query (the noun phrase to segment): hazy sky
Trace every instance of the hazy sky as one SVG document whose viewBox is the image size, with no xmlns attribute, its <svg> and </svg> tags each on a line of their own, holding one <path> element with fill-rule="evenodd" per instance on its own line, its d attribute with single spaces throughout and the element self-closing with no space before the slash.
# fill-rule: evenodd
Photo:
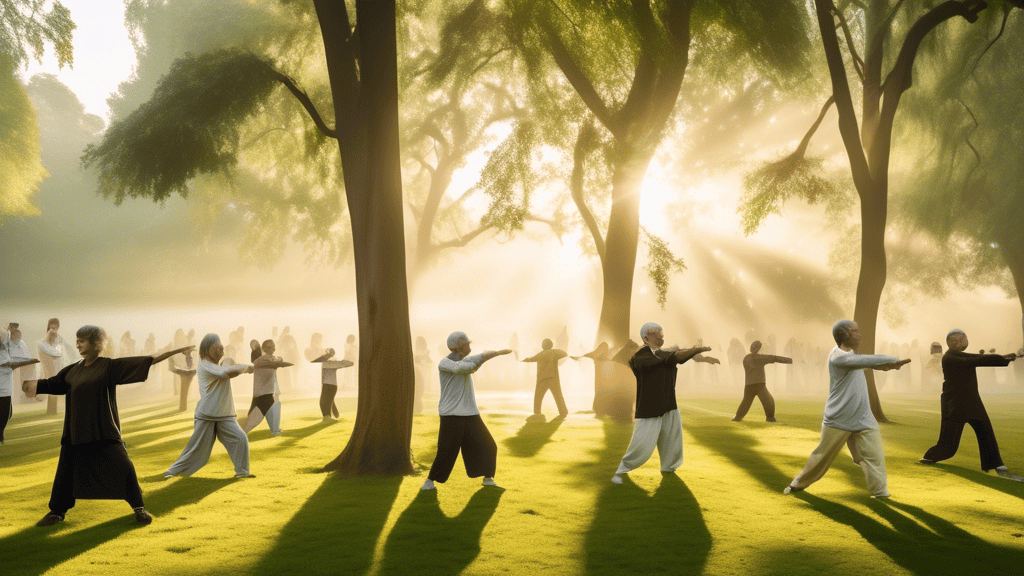
<svg viewBox="0 0 1024 576">
<path fill-rule="evenodd" d="M 38 73 L 53 73 L 76 93 L 88 112 L 104 118 L 108 118 L 108 107 L 106 101 L 111 92 L 117 91 L 118 84 L 131 76 L 136 60 L 134 50 L 124 25 L 124 3 L 120 0 L 60 0 L 70 11 L 76 26 L 73 37 L 74 55 L 73 69 L 59 70 L 54 52 L 48 49 L 42 64 L 32 60 L 24 77 L 25 80 Z"/>
</svg>

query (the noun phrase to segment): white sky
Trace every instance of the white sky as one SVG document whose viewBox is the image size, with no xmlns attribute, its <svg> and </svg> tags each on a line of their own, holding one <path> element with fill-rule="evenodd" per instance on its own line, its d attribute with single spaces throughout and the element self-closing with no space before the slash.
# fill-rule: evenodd
<svg viewBox="0 0 1024 576">
<path fill-rule="evenodd" d="M 56 58 L 52 50 L 48 50 L 41 64 L 32 60 L 25 76 L 26 80 L 39 73 L 53 73 L 79 97 L 88 112 L 107 119 L 109 110 L 106 101 L 111 92 L 116 91 L 119 84 L 131 76 L 136 62 L 134 50 L 124 26 L 124 6 L 122 0 L 60 0 L 70 10 L 72 19 L 77 26 L 73 34 L 74 61 L 72 69 L 58 69 Z"/>
</svg>

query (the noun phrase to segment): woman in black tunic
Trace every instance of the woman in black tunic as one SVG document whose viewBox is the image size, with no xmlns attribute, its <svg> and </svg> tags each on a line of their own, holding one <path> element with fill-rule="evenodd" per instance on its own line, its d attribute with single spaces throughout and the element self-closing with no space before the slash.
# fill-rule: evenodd
<svg viewBox="0 0 1024 576">
<path fill-rule="evenodd" d="M 139 524 L 150 524 L 153 518 L 144 508 L 142 494 L 135 470 L 121 438 L 115 386 L 145 381 L 151 365 L 162 361 L 175 354 L 191 350 L 195 346 L 188 346 L 153 356 L 142 356 L 113 359 L 99 356 L 106 334 L 100 327 L 84 326 L 77 331 L 76 347 L 84 360 L 66 367 L 51 378 L 25 381 L 22 387 L 28 397 L 34 397 L 38 393 L 67 396 L 61 448 L 49 505 L 50 511 L 36 526 L 49 526 L 64 520 L 65 513 L 75 505 L 76 499 L 125 499 L 132 507 Z"/>
</svg>

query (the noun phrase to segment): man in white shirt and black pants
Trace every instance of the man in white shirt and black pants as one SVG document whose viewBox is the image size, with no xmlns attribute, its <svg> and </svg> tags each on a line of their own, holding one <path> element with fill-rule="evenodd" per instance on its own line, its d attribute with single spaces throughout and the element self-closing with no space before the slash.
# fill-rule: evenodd
<svg viewBox="0 0 1024 576">
<path fill-rule="evenodd" d="M 860 355 L 853 351 L 862 343 L 858 324 L 849 320 L 840 320 L 833 325 L 833 336 L 837 346 L 829 353 L 828 364 L 830 379 L 829 395 L 825 406 L 820 443 L 810 456 L 807 465 L 783 491 L 786 495 L 804 489 L 823 477 L 844 445 L 848 446 L 854 461 L 862 468 L 872 497 L 889 498 L 883 446 L 878 424 L 871 411 L 864 369 L 885 370 L 898 369 L 911 361 L 883 355 Z"/>
<path fill-rule="evenodd" d="M 484 476 L 483 485 L 497 486 L 493 479 L 496 467 L 497 446 L 481 417 L 475 401 L 472 374 L 486 361 L 497 356 L 511 353 L 511 350 L 487 351 L 470 357 L 470 341 L 464 332 L 450 333 L 446 345 L 453 352 L 441 360 L 438 366 L 440 377 L 440 397 L 439 406 L 440 424 L 437 452 L 427 479 L 420 490 L 435 490 L 434 482 L 446 483 L 461 450 L 468 477 L 472 478 Z"/>
</svg>

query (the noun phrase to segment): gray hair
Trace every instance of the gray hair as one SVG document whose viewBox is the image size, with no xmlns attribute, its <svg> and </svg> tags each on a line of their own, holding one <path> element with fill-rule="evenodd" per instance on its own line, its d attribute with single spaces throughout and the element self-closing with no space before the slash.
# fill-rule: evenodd
<svg viewBox="0 0 1024 576">
<path fill-rule="evenodd" d="M 652 322 L 647 322 L 641 327 L 640 332 L 641 340 L 645 340 L 648 334 L 651 332 L 662 328 L 658 323 Z"/>
<path fill-rule="evenodd" d="M 966 338 L 966 335 L 964 331 L 960 329 L 953 329 L 947 334 L 946 339 L 947 345 L 950 345 L 952 340 L 956 336 L 962 336 Z"/>
<path fill-rule="evenodd" d="M 456 331 L 451 333 L 450 333 L 447 339 L 447 346 L 449 350 L 453 350 L 458 346 L 460 341 L 464 339 L 468 341 L 468 336 L 464 332 L 460 331 Z"/>
<path fill-rule="evenodd" d="M 76 333 L 76 338 L 87 340 L 90 344 L 98 349 L 98 351 L 102 351 L 103 343 L 107 336 L 105 331 L 100 327 L 92 325 L 85 325 L 78 329 Z"/>
<path fill-rule="evenodd" d="M 217 334 L 209 333 L 204 336 L 199 345 L 199 354 L 200 358 L 209 358 L 209 350 L 216 344 L 220 342 L 220 338 Z"/>
<path fill-rule="evenodd" d="M 841 345 L 849 340 L 852 330 L 856 325 L 855 321 L 847 320 L 840 320 L 833 325 L 832 330 L 833 337 L 837 345 Z"/>
</svg>

